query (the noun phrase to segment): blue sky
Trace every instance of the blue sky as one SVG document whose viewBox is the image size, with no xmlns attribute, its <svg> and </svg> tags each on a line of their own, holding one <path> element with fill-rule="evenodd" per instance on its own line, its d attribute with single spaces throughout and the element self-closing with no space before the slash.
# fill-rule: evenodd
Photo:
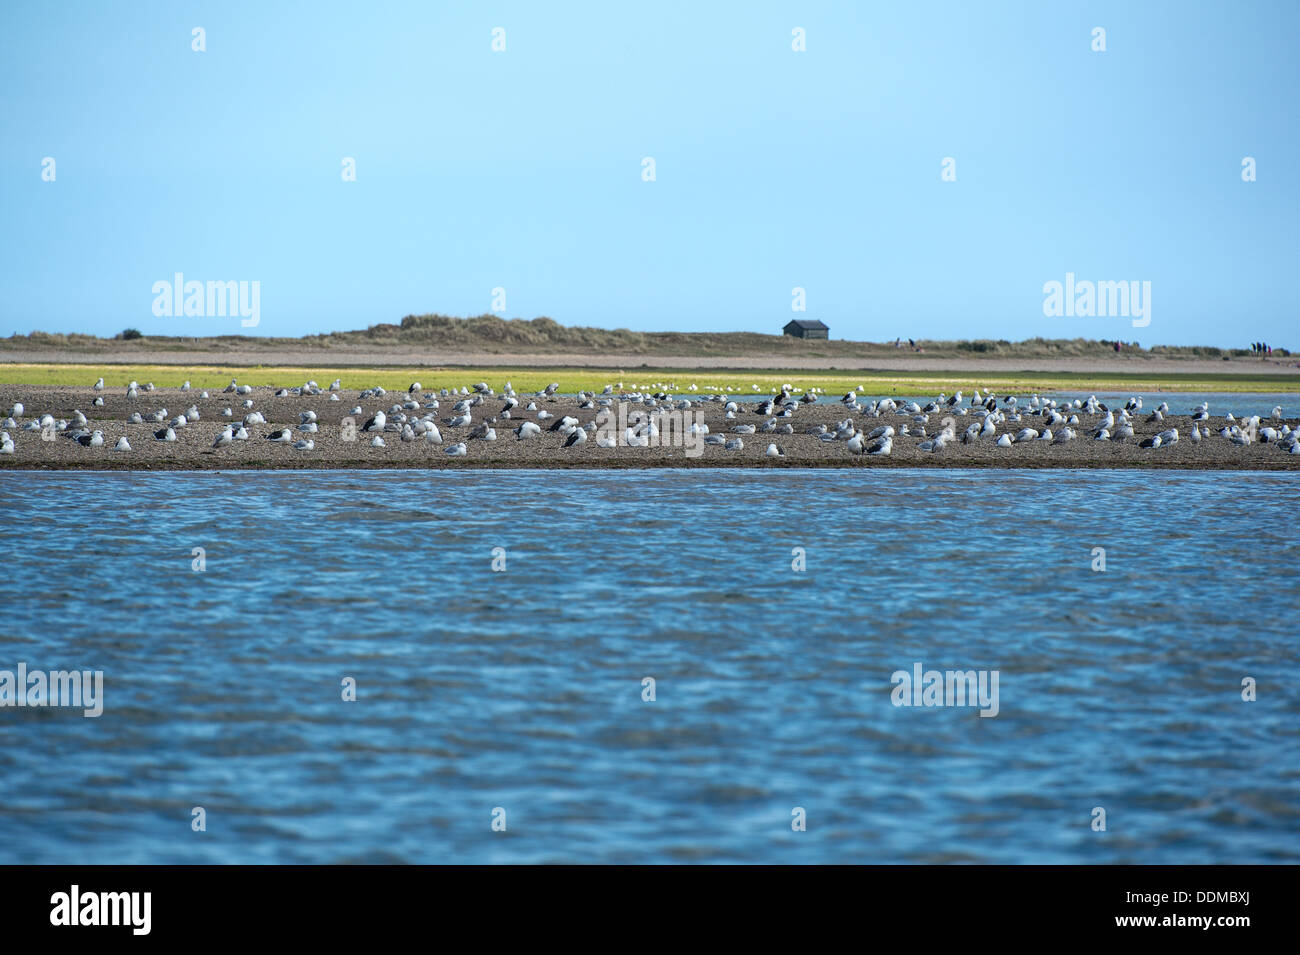
<svg viewBox="0 0 1300 955">
<path fill-rule="evenodd" d="M 51 331 L 296 335 L 396 321 L 408 313 L 483 314 L 504 287 L 507 316 L 646 330 L 776 330 L 793 316 L 824 319 L 837 339 L 1087 337 L 1177 343 L 1299 345 L 1297 306 L 1300 3 L 1272 3 L 429 3 L 43 3 L 8 0 L 0 8 L 0 207 L 4 213 L 0 333 Z M 1134 330 L 1127 318 L 1044 317 L 1044 284 L 1072 272 L 1081 279 L 1150 281 L 1151 326 Z M 188 279 L 260 281 L 260 326 L 248 331 L 233 317 L 155 317 L 152 286 L 179 271 Z M 807 313 L 791 313 L 791 288 L 806 288 Z M 1257 182 L 1241 181 L 1244 156 L 1257 160 Z M 342 181 L 342 158 L 356 158 L 356 182 Z M 1095 26 L 1106 28 L 1106 52 L 1090 49 Z M 955 158 L 957 181 L 941 181 L 943 158 Z M 806 30 L 806 52 L 791 50 L 793 28 Z M 505 28 L 505 52 L 492 51 L 492 28 Z M 193 27 L 205 29 L 206 51 L 191 50 Z M 656 181 L 642 181 L 642 158 L 655 159 Z M 43 158 L 55 158 L 55 181 L 42 180 Z"/>
</svg>

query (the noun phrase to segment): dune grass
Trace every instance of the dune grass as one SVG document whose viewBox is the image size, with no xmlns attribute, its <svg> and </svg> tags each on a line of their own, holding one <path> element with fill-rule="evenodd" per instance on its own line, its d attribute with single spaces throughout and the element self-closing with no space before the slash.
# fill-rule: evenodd
<svg viewBox="0 0 1300 955">
<path fill-rule="evenodd" d="M 313 379 L 324 388 L 338 377 L 346 388 L 368 388 L 378 385 L 390 390 L 404 390 L 418 380 L 426 390 L 467 386 L 483 380 L 499 390 L 508 380 L 519 391 L 539 390 L 556 381 L 561 392 L 600 391 L 608 384 L 628 390 L 686 391 L 692 383 L 702 392 L 729 388 L 744 393 L 773 392 L 786 382 L 803 391 L 814 387 L 838 394 L 861 386 L 866 393 L 908 396 L 934 395 L 979 387 L 1001 393 L 1062 392 L 1300 392 L 1300 377 L 1242 374 L 1114 373 L 1110 374 L 1025 372 L 988 374 L 915 372 L 869 372 L 769 370 L 727 370 L 634 368 L 622 370 L 571 368 L 356 367 L 119 365 L 0 363 L 0 384 L 89 386 L 102 375 L 108 388 L 125 388 L 130 381 L 152 382 L 158 387 L 177 387 L 187 379 L 195 389 L 223 388 L 232 378 L 254 386 L 295 387 Z"/>
<path fill-rule="evenodd" d="M 624 329 L 564 325 L 548 317 L 507 319 L 494 313 L 467 317 L 426 314 L 405 316 L 399 323 L 376 323 L 366 328 L 297 337 L 226 335 L 199 337 L 124 332 L 111 339 L 81 333 L 37 332 L 0 338 L 0 353 L 15 361 L 38 358 L 32 351 L 119 354 L 124 343 L 146 363 L 150 354 L 206 352 L 216 361 L 231 349 L 289 349 L 319 354 L 322 363 L 346 361 L 337 354 L 352 347 L 391 353 L 396 364 L 411 350 L 471 355 L 618 354 L 648 364 L 671 362 L 676 357 L 704 358 L 770 356 L 778 368 L 784 355 L 801 358 L 852 359 L 898 356 L 892 340 L 872 342 L 842 339 L 834 329 L 830 340 L 802 340 L 780 334 L 784 316 L 762 324 L 764 331 L 700 332 L 671 331 L 645 332 Z M 1112 357 L 1112 342 L 1101 339 L 1037 337 L 1016 342 L 1001 339 L 943 340 L 918 339 L 928 358 L 1070 358 L 1099 359 Z M 1137 342 L 1125 342 L 1126 356 L 1209 359 L 1253 357 L 1249 348 L 1151 345 L 1143 349 Z M 1279 347 L 1278 354 L 1285 357 L 1288 350 Z"/>
</svg>

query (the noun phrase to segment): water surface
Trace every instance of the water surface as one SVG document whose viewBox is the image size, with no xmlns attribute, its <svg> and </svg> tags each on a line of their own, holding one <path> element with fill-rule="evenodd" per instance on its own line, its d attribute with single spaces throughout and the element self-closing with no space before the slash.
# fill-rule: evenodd
<svg viewBox="0 0 1300 955">
<path fill-rule="evenodd" d="M 0 473 L 0 668 L 102 668 L 106 711 L 98 720 L 60 709 L 0 709 L 0 862 L 1086 862 L 1196 863 L 1300 860 L 1300 651 L 1295 634 L 1298 479 L 1273 473 L 955 471 L 850 471 L 26 473 Z M 981 719 L 974 709 L 893 707 L 890 673 L 924 667 L 999 670 L 1000 715 Z M 807 832 L 790 831 L 792 808 L 807 810 Z M 207 809 L 207 832 L 190 830 L 194 806 Z M 1093 807 L 1107 809 L 1107 832 L 1090 829 Z M 1258 701 L 1241 701 L 1244 677 L 1258 681 Z M 506 809 L 507 832 L 490 830 L 493 808 Z M 341 701 L 345 677 L 357 680 L 358 702 Z M 655 678 L 656 701 L 642 701 L 642 678 Z M 790 568 L 801 547 L 807 570 Z"/>
</svg>

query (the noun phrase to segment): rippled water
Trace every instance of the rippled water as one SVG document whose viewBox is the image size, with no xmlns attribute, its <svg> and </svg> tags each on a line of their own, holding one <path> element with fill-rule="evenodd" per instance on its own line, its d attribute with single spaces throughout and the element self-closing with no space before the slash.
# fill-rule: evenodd
<svg viewBox="0 0 1300 955">
<path fill-rule="evenodd" d="M 1296 640 L 1298 479 L 1265 473 L 889 471 L 373 472 L 146 474 L 0 473 L 0 668 L 102 668 L 106 710 L 98 720 L 60 709 L 0 708 L 0 862 L 669 861 L 1300 862 L 1300 651 Z M 998 669 L 1001 712 L 892 706 L 890 674 L 919 662 L 927 668 Z M 206 808 L 207 832 L 190 831 L 194 806 Z M 807 810 L 807 832 L 791 831 L 792 807 Z M 1241 701 L 1242 678 L 1258 681 L 1258 701 Z M 357 680 L 358 702 L 341 701 L 343 678 Z M 1093 807 L 1106 808 L 1107 832 L 1090 829 Z M 493 808 L 506 809 L 507 832 L 490 830 Z M 642 702 L 642 678 L 656 679 L 656 701 Z M 506 571 L 492 571 L 492 548 L 505 548 Z M 805 549 L 806 572 L 792 571 L 792 548 Z M 193 547 L 205 548 L 206 570 L 192 570 Z M 1095 547 L 1105 548 L 1106 571 L 1093 571 Z"/>
</svg>

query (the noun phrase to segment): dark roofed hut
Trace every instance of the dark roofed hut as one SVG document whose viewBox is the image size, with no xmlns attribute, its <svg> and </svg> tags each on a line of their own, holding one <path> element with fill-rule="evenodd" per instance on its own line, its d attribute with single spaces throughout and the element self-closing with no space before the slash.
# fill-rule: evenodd
<svg viewBox="0 0 1300 955">
<path fill-rule="evenodd" d="M 819 320 L 800 320 L 794 319 L 785 325 L 783 331 L 785 335 L 807 339 L 829 339 L 829 327 Z"/>
</svg>

